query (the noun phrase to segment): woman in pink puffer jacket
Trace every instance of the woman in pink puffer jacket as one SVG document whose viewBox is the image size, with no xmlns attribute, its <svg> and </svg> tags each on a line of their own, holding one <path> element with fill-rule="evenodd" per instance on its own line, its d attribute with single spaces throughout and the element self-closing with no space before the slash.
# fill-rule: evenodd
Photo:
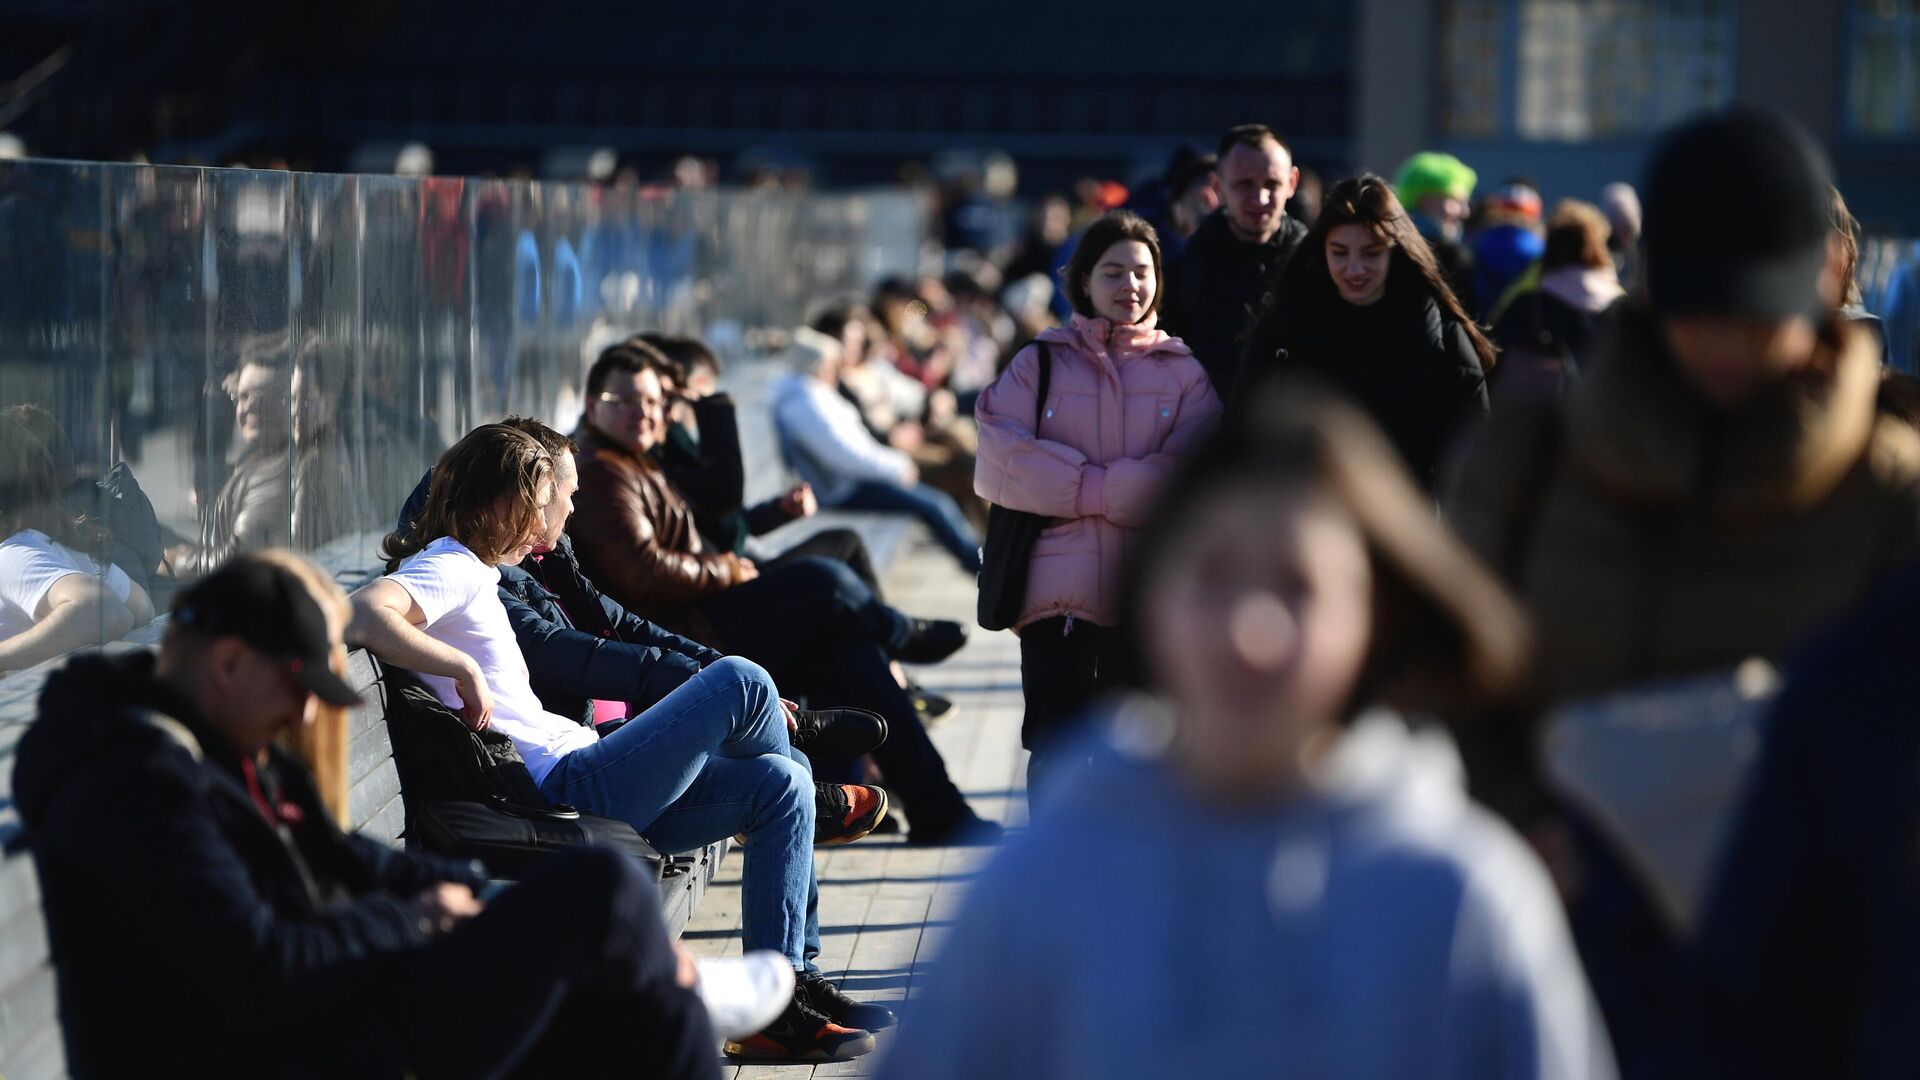
<svg viewBox="0 0 1920 1080">
<path fill-rule="evenodd" d="M 1021 742 L 1035 754 L 1029 766 L 1030 801 L 1051 768 L 1050 750 L 1068 722 L 1102 692 L 1123 686 L 1128 676 L 1117 610 L 1120 570 L 1161 486 L 1180 460 L 1211 431 L 1223 410 L 1203 369 L 1184 343 L 1155 328 L 1163 278 L 1158 238 L 1152 227 L 1132 213 L 1116 212 L 1099 219 L 1084 234 L 1065 271 L 1065 285 L 1076 313 L 1070 325 L 1039 334 L 1052 359 L 1048 397 L 1035 432 L 1040 350 L 1029 344 L 977 401 L 979 444 L 975 477 L 977 494 L 991 503 L 1056 519 L 1034 543 L 1023 611 L 1015 625 L 1021 644 L 1025 714 Z"/>
</svg>

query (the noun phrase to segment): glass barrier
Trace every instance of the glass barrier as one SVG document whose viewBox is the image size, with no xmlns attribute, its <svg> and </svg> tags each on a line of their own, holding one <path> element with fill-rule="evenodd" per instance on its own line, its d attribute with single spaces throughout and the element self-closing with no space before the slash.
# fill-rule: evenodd
<svg viewBox="0 0 1920 1080">
<path fill-rule="evenodd" d="M 749 192 L 672 193 L 616 187 L 53 162 L 0 162 L 0 674 L 113 638 L 151 639 L 150 621 L 178 588 L 238 549 L 291 545 L 347 580 L 377 568 L 379 539 L 436 455 L 472 425 L 519 412 L 570 430 L 580 411 L 584 370 L 599 347 L 641 328 L 703 334 L 728 359 L 765 329 L 794 326 L 818 300 L 865 291 L 882 275 L 916 271 L 926 224 L 922 202 L 905 191 L 835 196 Z"/>
</svg>

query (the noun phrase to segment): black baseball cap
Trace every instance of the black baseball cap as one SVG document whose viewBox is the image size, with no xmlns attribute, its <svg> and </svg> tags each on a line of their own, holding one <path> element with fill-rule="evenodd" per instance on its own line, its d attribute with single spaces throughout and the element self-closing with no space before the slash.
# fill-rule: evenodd
<svg viewBox="0 0 1920 1080">
<path fill-rule="evenodd" d="M 333 644 L 323 612 L 304 582 L 290 570 L 264 558 L 242 554 L 231 559 L 177 597 L 170 616 L 173 621 L 212 637 L 235 637 L 264 654 L 283 661 L 302 686 L 329 704 L 345 707 L 360 705 L 362 698 L 328 666 Z"/>
<path fill-rule="evenodd" d="M 1644 230 L 1648 301 L 1657 315 L 1716 314 L 1766 318 L 1819 317 L 1825 307 L 1818 288 L 1831 234 L 1831 171 L 1822 148 L 1799 124 L 1778 113 L 1749 106 L 1698 117 L 1669 132 L 1655 149 L 1646 180 Z"/>
</svg>

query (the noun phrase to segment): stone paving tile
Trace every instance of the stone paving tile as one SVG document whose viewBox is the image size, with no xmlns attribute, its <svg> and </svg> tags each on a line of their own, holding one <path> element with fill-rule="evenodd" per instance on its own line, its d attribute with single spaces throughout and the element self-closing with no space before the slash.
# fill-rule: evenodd
<svg viewBox="0 0 1920 1080">
<path fill-rule="evenodd" d="M 821 965 L 854 998 L 891 1002 L 902 1014 L 910 1013 L 916 975 L 928 965 L 971 880 L 990 852 L 977 849 L 913 849 L 896 837 L 878 837 L 817 853 L 823 932 Z M 1021 707 L 1017 640 L 1009 633 L 988 633 L 973 626 L 974 584 L 918 530 L 892 567 L 886 582 L 889 600 L 912 615 L 958 619 L 973 630 L 968 646 L 944 664 L 911 672 L 924 687 L 955 699 L 956 712 L 929 731 L 952 776 L 980 814 L 1013 827 L 1025 824 L 1024 753 L 1018 745 Z M 686 941 L 698 955 L 738 954 L 740 859 L 728 859 L 689 926 Z M 857 1077 L 874 1075 L 891 1033 L 880 1034 L 880 1052 L 853 1061 L 817 1066 L 728 1066 L 722 1074 L 730 1080 L 772 1080 L 789 1077 Z"/>
</svg>

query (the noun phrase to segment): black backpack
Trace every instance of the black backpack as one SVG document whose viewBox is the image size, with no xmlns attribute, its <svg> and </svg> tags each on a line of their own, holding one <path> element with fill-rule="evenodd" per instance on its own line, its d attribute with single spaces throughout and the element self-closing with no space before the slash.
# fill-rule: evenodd
<svg viewBox="0 0 1920 1080">
<path fill-rule="evenodd" d="M 576 844 L 595 844 L 625 853 L 647 864 L 658 879 L 668 862 L 627 822 L 585 814 L 570 806 L 549 804 L 508 736 L 496 731 L 471 731 L 463 720 L 406 671 L 381 664 L 387 694 L 386 720 L 407 814 L 407 837 L 425 850 L 456 857 L 480 860 L 494 877 L 513 878 L 539 857 Z"/>
<path fill-rule="evenodd" d="M 1025 597 L 1033 546 L 1037 538 L 1053 521 L 1044 515 L 991 505 L 982 550 L 982 568 L 978 577 L 977 621 L 986 630 L 1008 629 L 1018 620 Z M 1037 340 L 1032 343 L 1038 351 L 1039 367 L 1034 425 L 1034 432 L 1038 433 L 1050 387 L 1051 357 L 1047 342 Z"/>
</svg>

